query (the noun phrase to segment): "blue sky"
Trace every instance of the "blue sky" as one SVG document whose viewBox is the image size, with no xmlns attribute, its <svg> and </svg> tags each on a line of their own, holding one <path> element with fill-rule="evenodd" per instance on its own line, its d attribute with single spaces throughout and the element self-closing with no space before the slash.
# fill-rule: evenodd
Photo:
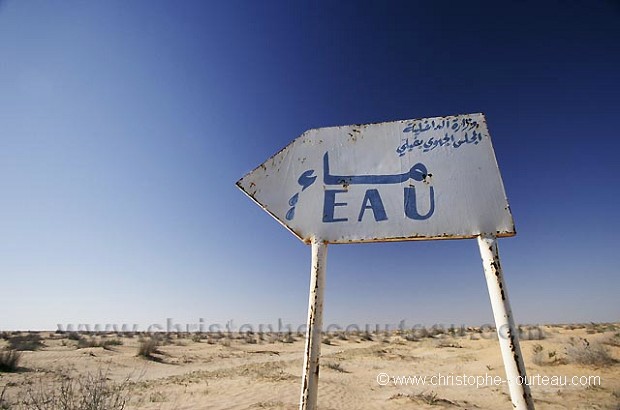
<svg viewBox="0 0 620 410">
<path fill-rule="evenodd" d="M 165 323 L 167 317 L 179 323 L 254 323 L 305 323 L 311 251 L 235 188 L 234 182 L 309 128 L 478 112 L 485 113 L 519 235 L 500 240 L 500 251 L 516 320 L 521 323 L 620 321 L 618 250 L 620 90 L 620 8 L 616 2 L 286 2 L 89 2 L 1 1 L 0 14 L 0 329 L 55 329 L 57 323 Z M 492 314 L 475 240 L 329 246 L 325 323 L 339 323 L 475 324 L 492 323 Z"/>
</svg>

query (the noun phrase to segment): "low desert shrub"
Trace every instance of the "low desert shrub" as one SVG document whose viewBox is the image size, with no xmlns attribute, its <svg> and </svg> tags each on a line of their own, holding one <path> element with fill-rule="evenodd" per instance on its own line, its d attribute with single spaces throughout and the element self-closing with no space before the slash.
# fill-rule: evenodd
<svg viewBox="0 0 620 410">
<path fill-rule="evenodd" d="M 556 350 L 548 351 L 544 351 L 544 347 L 539 344 L 533 344 L 532 349 L 533 353 L 532 360 L 535 364 L 540 366 L 551 365 L 555 365 L 566 364 L 567 362 L 566 358 L 562 357 L 558 354 Z"/>
<path fill-rule="evenodd" d="M 373 341 L 373 338 L 370 332 L 364 332 L 360 337 L 362 341 Z"/>
<path fill-rule="evenodd" d="M 540 366 L 545 365 L 544 350 L 543 346 L 539 344 L 535 344 L 532 346 L 532 350 L 533 354 L 532 359 L 533 363 Z"/>
<path fill-rule="evenodd" d="M 351 373 L 342 367 L 340 363 L 339 363 L 330 362 L 326 364 L 326 367 L 332 370 L 342 373 Z"/>
<path fill-rule="evenodd" d="M 590 324 L 586 326 L 586 333 L 589 334 L 605 333 L 606 332 L 615 331 L 617 327 L 616 326 L 615 324 L 609 323 L 598 323 L 590 322 Z"/>
<path fill-rule="evenodd" d="M 620 332 L 616 332 L 618 333 L 613 334 L 603 341 L 601 342 L 604 344 L 614 347 L 620 347 Z"/>
<path fill-rule="evenodd" d="M 280 342 L 285 343 L 293 343 L 297 340 L 293 337 L 292 332 L 287 332 L 289 333 L 282 334 L 280 335 L 279 340 Z"/>
<path fill-rule="evenodd" d="M 436 405 L 440 403 L 441 399 L 438 398 L 437 393 L 431 391 L 430 393 L 420 393 L 415 396 L 422 402 L 429 405 Z"/>
<path fill-rule="evenodd" d="M 456 348 L 460 349 L 464 347 L 463 346 L 456 342 L 451 342 L 443 341 L 438 343 L 434 346 L 437 348 Z"/>
<path fill-rule="evenodd" d="M 162 335 L 160 333 L 153 337 L 158 341 L 159 344 L 165 346 L 173 344 L 173 334 L 178 340 L 179 336 L 180 338 L 179 333 L 175 334 L 171 333 L 166 333 Z"/>
<path fill-rule="evenodd" d="M 159 353 L 158 347 L 160 346 L 159 341 L 153 338 L 144 338 L 140 343 L 138 349 L 138 356 L 143 357 L 148 359 L 152 359 L 154 354 Z"/>
<path fill-rule="evenodd" d="M 256 344 L 257 342 L 257 341 L 253 334 L 246 334 L 244 339 L 246 344 Z"/>
<path fill-rule="evenodd" d="M 123 341 L 120 339 L 108 339 L 110 340 L 106 340 L 102 343 L 102 347 L 106 348 L 112 346 L 119 346 L 123 345 Z"/>
<path fill-rule="evenodd" d="M 547 338 L 542 328 L 538 326 L 530 326 L 526 327 L 520 326 L 519 325 L 518 330 L 519 339 L 524 340 L 543 340 Z"/>
<path fill-rule="evenodd" d="M 100 345 L 98 341 L 94 338 L 92 338 L 80 337 L 80 338 L 77 342 L 77 348 L 80 349 L 87 348 L 100 347 Z"/>
<path fill-rule="evenodd" d="M 78 341 L 83 338 L 82 337 L 78 332 L 72 331 L 74 332 L 70 332 L 67 334 L 67 338 L 70 340 L 73 340 Z"/>
<path fill-rule="evenodd" d="M 21 352 L 14 350 L 6 350 L 4 351 L 0 351 L 0 372 L 13 372 L 17 370 L 21 359 Z"/>
<path fill-rule="evenodd" d="M 39 349 L 44 346 L 41 340 L 42 339 L 40 335 L 36 333 L 31 333 L 24 335 L 19 335 L 11 336 L 8 340 L 9 347 L 11 350 L 24 351 L 34 351 Z"/>
<path fill-rule="evenodd" d="M 445 399 L 438 397 L 437 393 L 432 391 L 428 393 L 422 392 L 415 394 L 409 394 L 399 393 L 390 397 L 389 400 L 398 399 L 408 399 L 416 403 L 430 405 L 430 406 L 453 407 L 460 407 L 455 402 Z"/>
<path fill-rule="evenodd" d="M 50 387 L 49 382 L 40 381 L 29 384 L 20 401 L 21 405 L 20 409 L 29 410 L 55 410 L 59 409 L 68 410 L 124 410 L 130 399 L 132 386 L 128 378 L 119 383 L 112 382 L 105 372 L 100 371 L 95 374 L 86 374 L 76 378 L 63 376 L 57 385 Z"/>
<path fill-rule="evenodd" d="M 78 340 L 77 347 L 78 349 L 87 348 L 92 348 L 101 347 L 105 349 L 108 349 L 113 346 L 118 346 L 123 345 L 123 341 L 120 339 L 113 339 L 99 340 L 93 337 L 89 338 L 82 337 Z"/>
<path fill-rule="evenodd" d="M 586 366 L 592 366 L 603 367 L 612 365 L 616 362 L 605 347 L 600 342 L 590 342 L 586 339 L 581 338 L 577 339 L 571 338 L 569 345 L 566 349 L 566 354 L 568 362 Z"/>
</svg>

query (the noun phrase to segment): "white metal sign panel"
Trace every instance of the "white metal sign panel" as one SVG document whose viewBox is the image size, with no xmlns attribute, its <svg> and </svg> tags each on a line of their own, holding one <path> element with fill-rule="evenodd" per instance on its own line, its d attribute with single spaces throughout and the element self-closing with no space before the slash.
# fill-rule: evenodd
<svg viewBox="0 0 620 410">
<path fill-rule="evenodd" d="M 331 243 L 470 238 L 485 234 L 502 237 L 515 235 L 514 225 L 483 113 L 372 124 L 324 128 L 308 130 L 271 158 L 238 181 L 237 186 L 305 243 L 313 237 Z"/>
</svg>

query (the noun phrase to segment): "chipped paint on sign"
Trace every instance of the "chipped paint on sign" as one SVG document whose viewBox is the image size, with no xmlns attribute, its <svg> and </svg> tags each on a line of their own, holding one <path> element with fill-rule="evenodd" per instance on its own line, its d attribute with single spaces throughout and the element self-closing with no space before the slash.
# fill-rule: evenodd
<svg viewBox="0 0 620 410">
<path fill-rule="evenodd" d="M 307 131 L 278 153 L 237 182 L 241 189 L 303 242 L 309 243 L 313 237 L 332 243 L 471 238 L 488 233 L 497 237 L 512 236 L 516 233 L 483 113 L 465 115 L 315 129 Z"/>
</svg>

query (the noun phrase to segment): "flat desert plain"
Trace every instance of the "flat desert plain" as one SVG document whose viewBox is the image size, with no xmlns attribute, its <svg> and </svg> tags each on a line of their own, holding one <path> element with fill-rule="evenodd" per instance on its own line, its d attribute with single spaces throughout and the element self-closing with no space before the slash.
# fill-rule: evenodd
<svg viewBox="0 0 620 410">
<path fill-rule="evenodd" d="M 273 409 L 298 409 L 304 342 L 302 334 L 176 334 L 140 335 L 4 332 L 0 345 L 5 362 L 16 348 L 22 351 L 17 363 L 9 361 L 0 374 L 0 409 L 121 409 Z M 493 331 L 469 328 L 454 332 L 438 331 L 421 334 L 415 332 L 347 333 L 328 334 L 323 336 L 319 389 L 319 409 L 395 409 L 415 408 L 512 409 L 507 384 L 462 385 L 458 385 L 458 377 L 505 378 L 499 345 Z M 537 409 L 620 409 L 620 326 L 615 324 L 541 326 L 522 331 L 521 346 L 529 377 L 539 376 L 540 384 L 530 386 Z M 427 376 L 426 384 L 415 382 L 413 378 Z M 439 374 L 445 377 L 443 383 L 439 382 Z M 570 385 L 575 375 L 577 385 Z"/>
</svg>

